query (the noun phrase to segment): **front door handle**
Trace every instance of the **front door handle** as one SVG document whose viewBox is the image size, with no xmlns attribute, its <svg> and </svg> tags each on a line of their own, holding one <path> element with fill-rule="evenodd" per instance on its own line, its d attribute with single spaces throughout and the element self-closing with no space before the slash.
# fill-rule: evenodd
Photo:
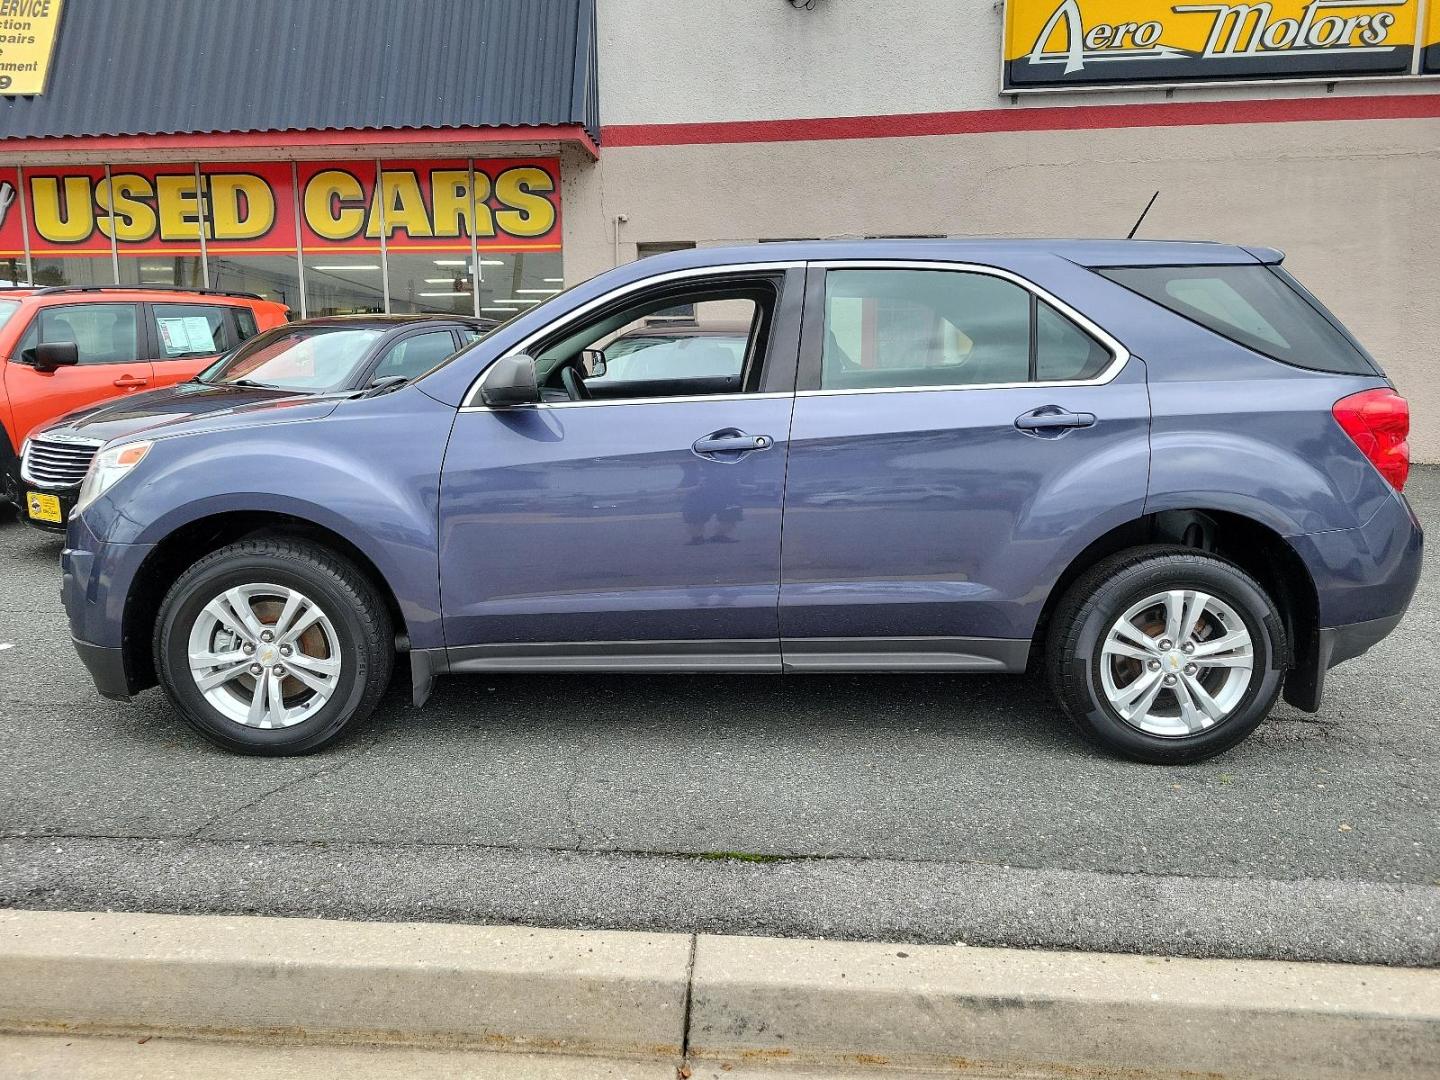
<svg viewBox="0 0 1440 1080">
<path fill-rule="evenodd" d="M 697 440 L 692 446 L 694 452 L 701 455 L 723 454 L 728 455 L 735 455 L 767 449 L 773 445 L 773 440 L 767 435 L 751 435 L 738 429 L 731 428 L 719 430 Z"/>
<path fill-rule="evenodd" d="M 1085 412 L 1072 412 L 1055 405 L 1047 405 L 1032 410 L 1017 417 L 1014 423 L 1016 428 L 1026 433 L 1062 432 L 1068 429 L 1090 427 L 1096 423 L 1096 414 Z"/>
<path fill-rule="evenodd" d="M 135 377 L 133 376 L 125 375 L 117 378 L 113 381 L 113 385 L 117 387 L 126 389 L 143 387 L 148 385 L 148 380 Z"/>
</svg>

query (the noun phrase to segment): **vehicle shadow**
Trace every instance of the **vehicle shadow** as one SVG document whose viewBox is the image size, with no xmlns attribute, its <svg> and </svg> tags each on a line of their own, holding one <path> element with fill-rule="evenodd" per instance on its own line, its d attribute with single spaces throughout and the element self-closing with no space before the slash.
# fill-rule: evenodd
<svg viewBox="0 0 1440 1080">
<path fill-rule="evenodd" d="M 516 728 L 573 724 L 623 729 L 664 728 L 674 732 L 740 731 L 831 734 L 854 730 L 899 737 L 944 734 L 979 743 L 1002 743 L 1016 750 L 1027 746 L 1089 757 L 1098 753 L 1071 728 L 1039 675 L 881 674 L 588 675 L 524 674 L 441 678 L 425 708 L 417 712 L 409 703 L 410 679 L 398 671 L 390 691 L 366 726 L 368 739 L 449 738 L 458 725 Z"/>
</svg>

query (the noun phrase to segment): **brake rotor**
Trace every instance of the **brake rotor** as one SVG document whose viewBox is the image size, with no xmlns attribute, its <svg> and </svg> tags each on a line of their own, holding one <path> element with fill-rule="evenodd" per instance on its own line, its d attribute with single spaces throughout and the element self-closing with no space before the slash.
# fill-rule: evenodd
<svg viewBox="0 0 1440 1080">
<path fill-rule="evenodd" d="M 294 642 L 297 651 L 318 659 L 326 659 L 330 656 L 328 642 L 318 623 L 307 628 Z M 251 606 L 258 621 L 265 626 L 276 626 L 285 606 L 280 600 L 260 600 Z M 281 682 L 282 699 L 288 700 L 308 690 L 307 686 L 293 675 L 288 674 Z M 251 679 L 250 684 L 252 688 L 255 682 Z"/>
</svg>

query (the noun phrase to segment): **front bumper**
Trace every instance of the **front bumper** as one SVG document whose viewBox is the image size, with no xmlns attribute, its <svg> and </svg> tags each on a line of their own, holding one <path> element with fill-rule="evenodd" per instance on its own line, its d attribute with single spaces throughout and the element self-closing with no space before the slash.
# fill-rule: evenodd
<svg viewBox="0 0 1440 1080">
<path fill-rule="evenodd" d="M 125 637 L 125 610 L 135 578 L 153 546 L 101 543 L 87 527 L 82 517 L 70 520 L 61 557 L 62 578 L 61 594 L 75 646 L 103 697 L 124 698 L 149 683 L 134 668 L 131 645 Z"/>
<path fill-rule="evenodd" d="M 42 531 L 53 533 L 63 533 L 67 531 L 68 523 L 74 509 L 79 490 L 79 485 L 64 489 L 50 488 L 39 488 L 28 484 L 22 480 L 14 501 L 21 519 L 27 524 Z M 30 496 L 36 493 L 54 497 L 59 504 L 60 512 L 60 522 L 47 521 L 36 518 L 30 504 Z"/>
<path fill-rule="evenodd" d="M 123 649 L 98 646 L 72 638 L 75 649 L 88 670 L 99 694 L 103 697 L 114 700 L 129 700 L 131 696 L 130 682 L 127 674 Z"/>
</svg>

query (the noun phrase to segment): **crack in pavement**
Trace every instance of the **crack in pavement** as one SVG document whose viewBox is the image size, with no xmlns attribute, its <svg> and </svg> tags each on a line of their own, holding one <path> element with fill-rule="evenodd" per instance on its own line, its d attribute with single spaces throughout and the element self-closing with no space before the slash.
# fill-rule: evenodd
<svg viewBox="0 0 1440 1080">
<path fill-rule="evenodd" d="M 224 820 L 238 816 L 256 807 L 266 799 L 324 774 L 336 772 L 353 764 L 365 755 L 363 751 L 353 758 L 329 763 L 311 771 L 283 782 L 240 805 L 213 815 L 192 831 L 184 835 L 184 838 L 204 840 L 208 842 L 218 842 L 202 836 L 206 831 Z"/>
</svg>

